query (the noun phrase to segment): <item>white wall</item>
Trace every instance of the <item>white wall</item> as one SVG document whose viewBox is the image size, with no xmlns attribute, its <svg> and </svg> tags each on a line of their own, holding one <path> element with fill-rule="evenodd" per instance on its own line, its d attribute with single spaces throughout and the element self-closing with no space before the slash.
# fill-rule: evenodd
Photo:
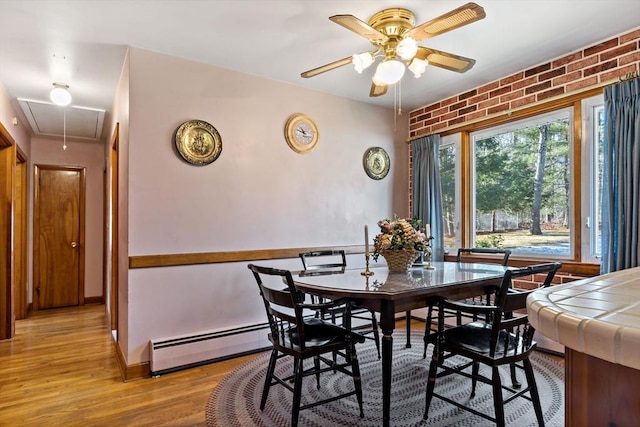
<svg viewBox="0 0 640 427">
<path fill-rule="evenodd" d="M 129 55 L 128 169 L 128 256 L 319 246 L 364 244 L 363 225 L 375 231 L 377 220 L 397 213 L 406 216 L 408 201 L 408 146 L 405 142 L 407 125 L 405 117 L 394 126 L 394 114 L 391 110 L 256 77 L 131 47 Z M 263 305 L 258 296 L 256 284 L 243 263 L 218 264 L 129 270 L 128 283 L 120 288 L 126 291 L 128 324 L 121 336 L 128 366 L 148 359 L 148 340 L 179 334 L 241 326 L 265 321 Z M 195 167 L 180 158 L 173 144 L 174 131 L 186 120 L 207 120 L 222 136 L 222 154 L 213 164 Z M 297 111 L 310 115 L 319 125 L 320 139 L 315 151 L 304 155 L 293 152 L 284 141 L 284 126 L 288 117 Z M 374 181 L 367 176 L 362 165 L 364 151 L 373 146 L 385 147 L 391 159 L 391 172 L 384 180 Z M 299 260 L 283 260 L 269 264 L 299 269 Z"/>
</svg>

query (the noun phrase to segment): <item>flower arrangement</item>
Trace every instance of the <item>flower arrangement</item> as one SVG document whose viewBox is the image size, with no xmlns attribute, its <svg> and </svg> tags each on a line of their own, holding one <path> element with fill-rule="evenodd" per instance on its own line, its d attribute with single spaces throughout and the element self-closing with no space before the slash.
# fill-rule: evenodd
<svg viewBox="0 0 640 427">
<path fill-rule="evenodd" d="M 429 250 L 425 235 L 421 228 L 422 224 L 421 220 L 417 218 L 405 219 L 394 215 L 394 220 L 386 219 L 378 221 L 378 226 L 380 227 L 381 233 L 375 236 L 374 241 L 374 249 L 372 257 L 376 261 L 381 253 L 387 250 L 414 250 L 420 252 Z"/>
</svg>

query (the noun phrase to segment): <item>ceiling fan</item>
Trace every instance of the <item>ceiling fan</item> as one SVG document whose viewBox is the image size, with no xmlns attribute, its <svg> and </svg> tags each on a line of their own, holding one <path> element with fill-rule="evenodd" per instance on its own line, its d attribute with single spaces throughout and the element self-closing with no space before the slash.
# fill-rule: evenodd
<svg viewBox="0 0 640 427">
<path fill-rule="evenodd" d="M 356 72 L 360 73 L 375 62 L 376 58 L 383 57 L 373 76 L 370 97 L 385 95 L 388 86 L 400 81 L 407 67 L 418 79 L 429 65 L 461 73 L 466 72 L 474 66 L 476 60 L 417 45 L 419 41 L 425 40 L 482 19 L 486 16 L 483 8 L 474 3 L 468 3 L 460 7 L 415 27 L 414 14 L 409 10 L 401 8 L 385 9 L 373 15 L 366 23 L 352 15 L 331 15 L 330 20 L 366 38 L 375 46 L 375 50 L 356 54 L 301 73 L 301 77 L 309 78 L 351 63 L 354 65 Z"/>
</svg>

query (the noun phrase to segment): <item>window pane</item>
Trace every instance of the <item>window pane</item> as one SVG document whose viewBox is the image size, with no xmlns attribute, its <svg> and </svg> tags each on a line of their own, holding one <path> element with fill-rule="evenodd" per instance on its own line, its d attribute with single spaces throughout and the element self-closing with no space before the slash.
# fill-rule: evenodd
<svg viewBox="0 0 640 427">
<path fill-rule="evenodd" d="M 444 250 L 452 253 L 456 245 L 456 230 L 457 226 L 456 203 L 456 148 L 455 144 L 448 144 L 441 147 L 439 155 L 440 167 L 440 174 L 442 193 L 442 205 L 444 238 Z"/>
<path fill-rule="evenodd" d="M 567 109 L 528 119 L 473 135 L 475 220 L 474 225 L 474 245 L 478 247 L 499 247 L 511 249 L 514 254 L 541 255 L 561 255 L 566 256 L 571 254 L 571 182 L 570 151 L 571 125 L 571 111 Z"/>
<path fill-rule="evenodd" d="M 593 137 L 593 145 L 592 149 L 594 154 L 593 175 L 594 182 L 592 182 L 592 193 L 591 222 L 591 255 L 600 259 L 601 251 L 601 218 L 602 196 L 602 178 L 604 130 L 604 107 L 601 105 L 594 108 L 594 122 Z"/>
</svg>

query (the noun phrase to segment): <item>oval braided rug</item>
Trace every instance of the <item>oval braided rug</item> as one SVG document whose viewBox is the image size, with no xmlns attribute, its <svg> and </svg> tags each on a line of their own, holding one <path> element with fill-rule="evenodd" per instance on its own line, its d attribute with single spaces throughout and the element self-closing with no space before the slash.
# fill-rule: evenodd
<svg viewBox="0 0 640 427">
<path fill-rule="evenodd" d="M 290 425 L 292 393 L 279 385 L 272 385 L 264 412 L 259 407 L 270 351 L 242 365 L 226 376 L 212 392 L 206 407 L 206 422 L 209 427 L 257 426 L 266 427 Z M 457 408 L 437 398 L 432 399 L 428 420 L 423 421 L 427 377 L 430 358 L 422 359 L 423 344 L 421 332 L 412 334 L 412 348 L 405 349 L 404 330 L 394 334 L 391 426 L 478 426 L 493 425 L 488 420 Z M 382 392 L 381 366 L 373 341 L 368 340 L 356 347 L 360 364 L 364 401 L 365 418 L 360 418 L 355 396 L 300 411 L 299 426 L 366 426 L 377 427 L 382 425 Z M 564 368 L 544 354 L 534 352 L 531 358 L 535 373 L 546 425 L 551 427 L 564 425 Z M 353 389 L 352 379 L 340 373 L 325 373 L 321 378 L 321 389 L 316 389 L 315 377 L 304 378 L 302 396 L 303 402 L 314 401 L 319 397 L 330 396 L 342 390 Z M 526 399 L 518 398 L 505 405 L 505 421 L 507 426 L 514 425 L 519 427 L 538 426 L 532 404 Z M 461 402 L 469 402 L 471 380 L 458 375 L 452 375 L 437 379 L 435 391 Z M 478 382 L 475 396 L 470 403 L 473 408 L 493 416 L 493 400 L 491 386 Z M 291 358 L 282 358 L 275 370 L 280 373 L 292 371 Z M 503 385 L 511 385 L 510 376 L 506 367 L 501 375 Z M 526 382 L 524 371 L 518 369 L 518 377 L 524 386 Z"/>
</svg>

